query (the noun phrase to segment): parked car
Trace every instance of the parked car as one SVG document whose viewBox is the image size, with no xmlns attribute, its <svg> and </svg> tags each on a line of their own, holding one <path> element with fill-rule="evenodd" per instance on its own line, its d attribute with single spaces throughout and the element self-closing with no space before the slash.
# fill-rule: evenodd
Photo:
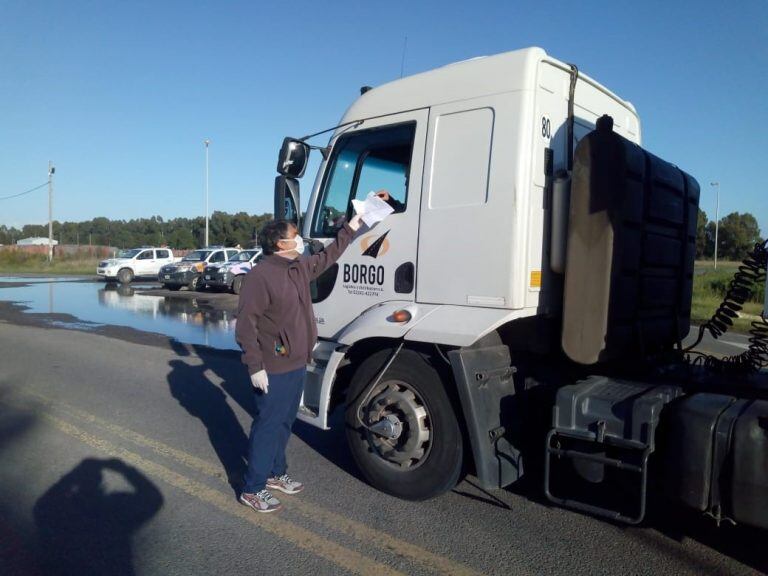
<svg viewBox="0 0 768 576">
<path fill-rule="evenodd" d="M 182 258 L 180 262 L 164 266 L 159 270 L 158 279 L 165 289 L 178 290 L 183 286 L 187 286 L 190 290 L 199 290 L 204 287 L 203 278 L 203 271 L 208 264 L 223 263 L 240 251 L 235 248 L 207 247 L 191 252 Z"/>
<path fill-rule="evenodd" d="M 127 285 L 135 278 L 144 277 L 156 277 L 160 269 L 165 265 L 171 264 L 177 260 L 169 248 L 143 247 L 120 251 L 116 258 L 104 260 L 98 263 L 97 275 L 108 281 L 116 280 Z"/>
<path fill-rule="evenodd" d="M 244 276 L 251 270 L 253 266 L 260 257 L 263 251 L 259 248 L 243 251 L 233 256 L 226 262 L 218 264 L 211 264 L 205 268 L 203 281 L 207 287 L 230 290 L 235 294 L 239 294 Z"/>
</svg>

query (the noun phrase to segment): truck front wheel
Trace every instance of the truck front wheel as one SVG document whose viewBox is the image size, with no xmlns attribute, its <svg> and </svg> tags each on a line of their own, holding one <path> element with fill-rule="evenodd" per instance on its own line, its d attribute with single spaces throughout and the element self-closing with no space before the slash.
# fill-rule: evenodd
<svg viewBox="0 0 768 576">
<path fill-rule="evenodd" d="M 360 365 L 351 382 L 346 417 L 346 435 L 353 457 L 367 480 L 377 489 L 407 500 L 425 500 L 452 489 L 458 482 L 462 468 L 463 446 L 460 428 L 452 406 L 439 375 L 420 354 L 403 349 L 373 390 L 370 386 L 392 352 L 384 350 L 371 356 Z"/>
</svg>

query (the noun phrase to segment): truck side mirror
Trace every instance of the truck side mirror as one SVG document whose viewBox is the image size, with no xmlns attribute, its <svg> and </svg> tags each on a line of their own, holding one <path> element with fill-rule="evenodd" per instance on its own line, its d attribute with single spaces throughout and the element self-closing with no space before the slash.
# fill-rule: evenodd
<svg viewBox="0 0 768 576">
<path fill-rule="evenodd" d="M 300 193 L 298 180 L 282 175 L 276 177 L 275 181 L 274 198 L 275 207 L 274 214 L 275 219 L 291 221 L 300 229 L 300 214 L 299 210 L 300 202 Z"/>
<path fill-rule="evenodd" d="M 277 172 L 282 175 L 292 178 L 301 178 L 305 171 L 308 161 L 310 150 L 309 145 L 302 141 L 289 137 L 285 137 L 279 155 L 277 167 Z"/>
</svg>

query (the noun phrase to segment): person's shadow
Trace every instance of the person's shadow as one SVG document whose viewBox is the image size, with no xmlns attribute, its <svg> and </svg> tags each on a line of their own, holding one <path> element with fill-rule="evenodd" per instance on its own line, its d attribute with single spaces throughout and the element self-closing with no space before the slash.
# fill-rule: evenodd
<svg viewBox="0 0 768 576">
<path fill-rule="evenodd" d="M 89 459 L 84 460 L 49 489 L 35 504 L 33 512 L 38 531 L 41 550 L 40 559 L 47 573 L 79 575 L 133 575 L 131 536 L 162 507 L 163 497 L 155 485 L 136 469 L 117 459 Z M 103 472 L 107 470 L 123 479 L 133 491 L 109 491 Z"/>
<path fill-rule="evenodd" d="M 205 372 L 210 369 L 209 363 L 202 355 L 203 365 L 195 366 L 191 365 L 182 360 L 171 360 L 169 364 L 171 368 L 168 378 L 169 389 L 172 395 L 189 414 L 199 419 L 205 426 L 210 442 L 223 466 L 228 481 L 233 490 L 238 493 L 246 467 L 248 438 L 234 412 L 227 402 L 227 395 L 206 376 Z M 190 356 L 189 351 L 179 346 L 173 346 L 181 356 Z"/>
</svg>

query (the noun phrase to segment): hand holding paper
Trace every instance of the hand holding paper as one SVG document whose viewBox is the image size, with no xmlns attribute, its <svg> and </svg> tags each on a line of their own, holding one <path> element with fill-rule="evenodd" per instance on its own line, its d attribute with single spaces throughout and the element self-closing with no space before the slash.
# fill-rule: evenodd
<svg viewBox="0 0 768 576">
<path fill-rule="evenodd" d="M 394 211 L 392 207 L 373 192 L 370 192 L 364 201 L 353 199 L 352 203 L 356 213 L 362 215 L 362 220 L 370 227 L 381 221 Z"/>
</svg>

